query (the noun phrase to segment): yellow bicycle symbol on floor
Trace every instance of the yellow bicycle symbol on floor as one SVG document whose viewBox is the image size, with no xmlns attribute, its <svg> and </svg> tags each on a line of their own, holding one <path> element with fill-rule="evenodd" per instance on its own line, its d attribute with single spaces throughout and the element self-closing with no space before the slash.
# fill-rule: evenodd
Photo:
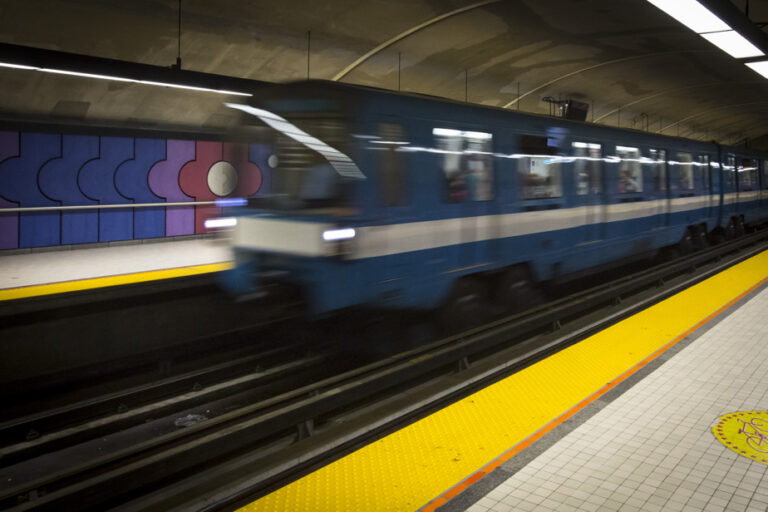
<svg viewBox="0 0 768 512">
<path fill-rule="evenodd" d="M 768 420 L 764 420 L 758 417 L 750 420 L 741 420 L 742 426 L 738 433 L 746 436 L 746 443 L 755 450 L 764 453 L 768 453 Z"/>
<path fill-rule="evenodd" d="M 712 430 L 714 436 L 728 448 L 737 453 L 754 461 L 768 465 L 768 411 L 742 411 L 728 414 L 720 417 Z"/>
</svg>

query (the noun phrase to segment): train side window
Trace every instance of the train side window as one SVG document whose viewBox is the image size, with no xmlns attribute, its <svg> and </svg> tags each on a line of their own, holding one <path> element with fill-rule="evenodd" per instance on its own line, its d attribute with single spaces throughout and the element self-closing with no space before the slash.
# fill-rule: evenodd
<svg viewBox="0 0 768 512">
<path fill-rule="evenodd" d="M 379 198 L 382 205 L 387 206 L 402 206 L 408 204 L 408 185 L 405 155 L 401 150 L 404 140 L 402 126 L 394 123 L 380 123 L 378 127 L 379 139 L 373 140 L 372 146 L 377 150 L 379 166 Z"/>
<path fill-rule="evenodd" d="M 522 135 L 520 139 L 520 154 L 517 160 L 518 175 L 521 183 L 521 196 L 525 199 L 533 199 L 562 197 L 562 182 L 560 158 L 558 158 L 556 148 L 549 146 L 547 137 Z"/>
<path fill-rule="evenodd" d="M 619 159 L 618 166 L 619 173 L 618 192 L 622 194 L 642 192 L 643 188 L 642 171 L 639 147 L 616 146 L 616 155 Z"/>
<path fill-rule="evenodd" d="M 678 152 L 676 155 L 676 161 L 678 166 L 679 188 L 682 191 L 688 191 L 694 189 L 693 157 L 691 153 L 683 152 Z"/>
<path fill-rule="evenodd" d="M 586 195 L 591 192 L 594 193 L 599 193 L 600 189 L 601 178 L 600 174 L 602 153 L 600 144 L 580 142 L 572 142 L 574 162 L 574 168 L 577 184 L 577 195 Z"/>
<path fill-rule="evenodd" d="M 652 178 L 655 192 L 659 192 L 666 191 L 667 187 L 666 164 L 666 151 L 659 149 L 650 149 L 649 151 L 652 169 Z"/>
<path fill-rule="evenodd" d="M 757 164 L 755 160 L 749 159 L 742 159 L 737 171 L 739 191 L 750 191 L 757 190 Z"/>
<path fill-rule="evenodd" d="M 492 199 L 493 172 L 492 161 L 492 134 L 474 131 L 465 131 L 443 128 L 434 128 L 433 133 L 436 149 L 443 154 L 442 167 L 448 187 L 448 202 L 455 203 L 469 201 L 486 201 Z"/>
<path fill-rule="evenodd" d="M 710 161 L 708 155 L 699 155 L 698 159 L 699 161 L 699 167 L 701 170 L 701 186 L 702 190 L 710 190 Z"/>
</svg>

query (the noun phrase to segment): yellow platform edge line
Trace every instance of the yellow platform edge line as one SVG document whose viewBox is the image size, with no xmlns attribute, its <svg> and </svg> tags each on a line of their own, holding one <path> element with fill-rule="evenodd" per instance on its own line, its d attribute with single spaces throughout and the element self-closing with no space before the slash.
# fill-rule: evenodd
<svg viewBox="0 0 768 512">
<path fill-rule="evenodd" d="M 373 511 L 434 510 L 506 460 L 620 382 L 767 280 L 768 272 L 767 250 L 569 347 L 350 454 L 243 507 L 240 511 Z"/>
<path fill-rule="evenodd" d="M 210 264 L 196 265 L 166 269 L 91 278 L 69 281 L 4 289 L 0 290 L 0 301 L 4 301 L 78 291 L 129 284 L 167 279 L 223 271 L 232 268 L 233 262 L 223 262 Z"/>
<path fill-rule="evenodd" d="M 691 334 L 728 309 L 737 302 L 756 289 L 768 282 L 768 276 L 726 304 L 690 329 L 671 341 L 666 345 L 613 380 L 581 402 L 577 404 L 518 444 L 475 472 L 469 477 L 435 498 L 424 506 L 418 509 L 421 512 L 433 512 L 488 474 L 568 419 L 618 385 L 654 360 L 687 336 Z"/>
</svg>

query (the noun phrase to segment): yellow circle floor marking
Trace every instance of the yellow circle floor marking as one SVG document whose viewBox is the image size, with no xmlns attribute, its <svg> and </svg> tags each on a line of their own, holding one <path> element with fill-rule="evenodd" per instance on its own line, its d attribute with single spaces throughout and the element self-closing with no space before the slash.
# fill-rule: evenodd
<svg viewBox="0 0 768 512">
<path fill-rule="evenodd" d="M 728 414 L 720 417 L 719 421 L 712 429 L 714 436 L 728 448 L 741 455 L 755 461 L 768 465 L 768 411 L 743 411 Z"/>
</svg>

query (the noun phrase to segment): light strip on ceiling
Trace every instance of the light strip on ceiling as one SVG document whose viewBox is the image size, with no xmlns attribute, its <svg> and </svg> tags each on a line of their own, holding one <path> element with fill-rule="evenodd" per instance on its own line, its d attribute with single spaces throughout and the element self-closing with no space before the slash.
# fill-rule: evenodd
<svg viewBox="0 0 768 512">
<path fill-rule="evenodd" d="M 730 30 L 731 31 L 707 33 L 699 34 L 703 37 L 719 48 L 735 58 L 747 58 L 763 56 L 763 52 L 736 31 Z"/>
<path fill-rule="evenodd" d="M 746 65 L 764 77 L 768 79 L 768 61 L 761 61 L 748 63 Z"/>
<path fill-rule="evenodd" d="M 726 23 L 696 0 L 648 0 L 648 2 L 654 5 L 658 8 L 695 32 L 699 33 L 727 31 L 732 29 Z"/>
<path fill-rule="evenodd" d="M 221 89 L 214 89 L 202 87 L 181 84 L 132 79 L 124 77 L 78 72 L 52 68 L 46 68 L 8 63 L 0 62 L 0 67 L 15 69 L 30 70 L 38 71 L 47 73 L 58 74 L 89 78 L 114 81 L 133 83 L 163 87 L 200 91 L 228 95 L 245 96 L 249 97 L 253 94 Z"/>
<path fill-rule="evenodd" d="M 20 65 L 8 63 L 4 63 L 0 62 L 0 67 L 3 67 L 15 69 L 34 70 L 39 68 L 31 67 L 33 66 Z"/>
<path fill-rule="evenodd" d="M 743 59 L 764 56 L 764 52 L 731 27 L 716 15 L 696 0 L 647 0 L 652 4 L 695 32 L 733 57 Z"/>
</svg>

